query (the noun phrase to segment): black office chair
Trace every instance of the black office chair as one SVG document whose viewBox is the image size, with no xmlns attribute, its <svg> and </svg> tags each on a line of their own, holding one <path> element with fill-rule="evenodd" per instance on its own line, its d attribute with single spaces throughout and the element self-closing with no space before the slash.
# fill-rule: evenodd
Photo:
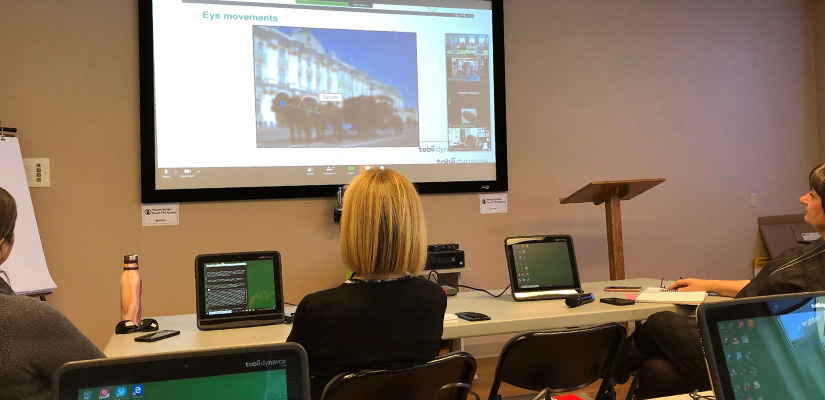
<svg viewBox="0 0 825 400">
<path fill-rule="evenodd" d="M 613 378 L 605 378 L 612 367 L 619 344 L 626 336 L 626 329 L 622 324 L 612 323 L 604 325 L 548 332 L 534 332 L 522 334 L 512 338 L 505 345 L 500 356 L 490 394 L 489 400 L 498 400 L 502 397 L 497 393 L 502 382 L 522 388 L 539 392 L 544 396 L 554 393 L 575 391 L 583 388 L 604 377 L 596 400 L 615 399 Z"/>
<path fill-rule="evenodd" d="M 452 352 L 423 364 L 400 370 L 369 370 L 346 374 L 339 374 L 325 386 L 321 400 L 354 400 L 377 399 L 412 400 L 466 400 L 476 369 L 476 360 L 467 352 Z M 444 387 L 454 383 L 462 383 L 467 385 L 456 385 Z"/>
</svg>

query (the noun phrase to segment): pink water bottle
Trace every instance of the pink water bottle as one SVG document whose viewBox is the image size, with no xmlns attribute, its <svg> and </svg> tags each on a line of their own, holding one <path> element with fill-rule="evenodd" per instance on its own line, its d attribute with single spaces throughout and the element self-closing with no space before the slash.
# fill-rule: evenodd
<svg viewBox="0 0 825 400">
<path fill-rule="evenodd" d="M 142 317 L 141 303 L 142 281 L 139 270 L 138 263 L 138 255 L 126 255 L 124 258 L 124 270 L 121 279 L 121 320 L 130 320 L 136 325 L 140 324 Z"/>
</svg>

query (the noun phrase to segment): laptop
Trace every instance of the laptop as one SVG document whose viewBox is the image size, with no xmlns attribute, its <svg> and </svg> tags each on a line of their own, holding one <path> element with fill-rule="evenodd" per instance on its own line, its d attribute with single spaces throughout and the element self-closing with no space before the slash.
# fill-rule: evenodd
<svg viewBox="0 0 825 400">
<path fill-rule="evenodd" d="M 54 375 L 52 383 L 52 400 L 135 400 L 224 399 L 309 400 L 309 376 L 306 352 L 301 346 L 293 343 L 251 346 L 128 357 L 104 359 L 67 363 Z"/>
<path fill-rule="evenodd" d="M 196 257 L 195 266 L 197 301 L 197 325 L 199 329 L 205 330 L 243 327 L 281 323 L 284 319 L 284 310 L 280 255 L 274 251 L 260 252 L 229 253 L 221 254 L 204 254 Z"/>
<path fill-rule="evenodd" d="M 716 399 L 723 400 L 771 399 L 818 400 L 825 399 L 825 317 L 825 291 L 787 295 L 770 296 L 713 303 L 705 303 L 698 308 L 699 325 L 709 372 Z"/>
<path fill-rule="evenodd" d="M 505 240 L 505 247 L 511 284 L 511 293 L 516 301 L 552 299 L 558 299 L 582 293 L 572 239 L 569 235 L 547 235 L 545 236 L 530 236 L 510 237 Z"/>
</svg>

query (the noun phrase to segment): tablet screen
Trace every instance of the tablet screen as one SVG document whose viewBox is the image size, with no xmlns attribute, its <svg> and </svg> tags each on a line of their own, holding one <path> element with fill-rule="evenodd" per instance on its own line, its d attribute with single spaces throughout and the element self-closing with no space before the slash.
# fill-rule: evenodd
<svg viewBox="0 0 825 400">
<path fill-rule="evenodd" d="M 215 254 L 201 255 L 196 258 L 198 325 L 201 329 L 247 326 L 278 322 L 283 321 L 283 302 L 280 257 L 278 252 L 252 252 L 248 253 Z"/>
<path fill-rule="evenodd" d="M 517 282 L 518 287 L 526 289 L 574 284 L 574 280 L 570 255 L 566 242 L 554 242 L 540 243 L 531 243 L 517 244 L 513 246 L 514 264 L 518 275 Z"/>
<path fill-rule="evenodd" d="M 825 298 L 796 296 L 796 298 L 722 306 L 712 312 L 709 325 L 715 365 L 725 399 L 796 399 L 801 400 L 825 398 L 825 387 L 820 376 L 825 366 Z"/>
<path fill-rule="evenodd" d="M 235 313 L 277 309 L 277 300 L 273 263 L 272 259 L 257 260 L 205 263 L 204 268 L 205 311 L 207 315 L 222 315 Z"/>
</svg>

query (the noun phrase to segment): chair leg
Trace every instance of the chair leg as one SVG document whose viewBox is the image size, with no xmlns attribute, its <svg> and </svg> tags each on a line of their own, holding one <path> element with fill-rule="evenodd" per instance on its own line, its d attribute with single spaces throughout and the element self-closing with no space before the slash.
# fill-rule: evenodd
<svg viewBox="0 0 825 400">
<path fill-rule="evenodd" d="M 546 388 L 540 392 L 533 400 L 550 400 L 550 388 Z"/>
<path fill-rule="evenodd" d="M 625 400 L 633 400 L 635 395 L 635 392 L 638 386 L 638 382 L 639 372 L 637 371 L 634 375 L 633 379 L 632 380 L 628 389 L 628 392 L 626 397 Z"/>
<path fill-rule="evenodd" d="M 616 400 L 615 383 L 615 379 L 611 377 L 609 378 L 603 378 L 598 392 L 596 396 L 595 400 Z"/>
</svg>

